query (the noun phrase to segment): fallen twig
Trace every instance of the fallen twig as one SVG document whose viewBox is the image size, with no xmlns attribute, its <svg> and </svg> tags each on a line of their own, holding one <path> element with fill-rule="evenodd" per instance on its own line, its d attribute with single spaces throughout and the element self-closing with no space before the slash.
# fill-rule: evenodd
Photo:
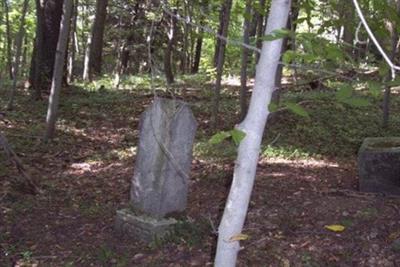
<svg viewBox="0 0 400 267">
<path fill-rule="evenodd" d="M 27 186 L 32 193 L 34 194 L 41 193 L 41 191 L 32 178 L 28 173 L 23 165 L 21 160 L 13 150 L 9 144 L 5 136 L 0 132 L 0 145 L 3 149 L 8 160 L 14 164 L 21 175 L 22 175 L 23 179 L 18 181 L 21 184 Z"/>
<path fill-rule="evenodd" d="M 324 194 L 333 195 L 345 196 L 350 197 L 359 198 L 370 199 L 368 198 L 384 197 L 398 199 L 400 198 L 400 196 L 392 195 L 388 195 L 384 193 L 383 193 L 363 192 L 350 190 L 348 189 L 331 189 L 323 192 Z"/>
</svg>

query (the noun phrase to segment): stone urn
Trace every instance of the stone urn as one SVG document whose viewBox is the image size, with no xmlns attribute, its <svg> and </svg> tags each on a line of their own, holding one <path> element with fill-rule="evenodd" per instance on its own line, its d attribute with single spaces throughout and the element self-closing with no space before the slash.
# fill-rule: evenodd
<svg viewBox="0 0 400 267">
<path fill-rule="evenodd" d="M 366 138 L 359 150 L 358 155 L 359 186 L 359 190 L 365 192 L 381 193 L 391 195 L 400 195 L 400 137 L 379 137 L 377 138 Z"/>
</svg>

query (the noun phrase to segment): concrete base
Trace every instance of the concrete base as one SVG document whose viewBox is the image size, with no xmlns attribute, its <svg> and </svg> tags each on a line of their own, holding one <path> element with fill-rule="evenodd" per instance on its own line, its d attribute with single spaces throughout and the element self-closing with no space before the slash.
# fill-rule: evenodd
<svg viewBox="0 0 400 267">
<path fill-rule="evenodd" d="M 172 231 L 174 225 L 178 222 L 174 219 L 159 219 L 147 216 L 148 215 L 139 215 L 135 214 L 132 210 L 128 209 L 123 209 L 117 211 L 115 222 L 115 229 L 118 234 L 122 236 L 126 236 L 138 239 L 148 243 L 159 240 Z"/>
<path fill-rule="evenodd" d="M 381 138 L 366 138 L 363 143 L 359 151 L 358 155 L 359 187 L 360 191 L 369 192 L 382 193 L 392 195 L 400 195 L 400 137 L 383 137 Z"/>
</svg>

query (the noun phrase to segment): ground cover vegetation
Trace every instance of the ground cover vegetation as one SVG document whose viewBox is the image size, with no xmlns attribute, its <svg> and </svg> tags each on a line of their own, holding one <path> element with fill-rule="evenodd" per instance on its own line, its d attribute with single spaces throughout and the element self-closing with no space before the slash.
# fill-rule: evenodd
<svg viewBox="0 0 400 267">
<path fill-rule="evenodd" d="M 268 35 L 263 34 L 272 1 L 160 1 L 73 1 L 72 13 L 63 73 L 54 133 L 44 138 L 49 126 L 49 100 L 56 91 L 53 69 L 56 59 L 56 49 L 62 27 L 63 1 L 37 1 L 3 0 L 0 9 L 0 171 L 0 266 L 205 266 L 214 264 L 218 227 L 232 180 L 239 140 L 232 140 L 232 129 L 245 117 L 254 79 L 261 42 L 284 39 L 280 66 L 275 77 L 276 90 L 269 106 L 270 113 L 261 147 L 254 188 L 240 242 L 238 266 L 394 266 L 400 265 L 400 198 L 358 191 L 357 152 L 365 137 L 397 136 L 400 131 L 400 112 L 399 83 L 361 25 L 353 7 L 348 1 L 336 0 L 325 1 L 309 0 L 292 1 L 287 29 L 279 29 Z M 199 124 L 194 147 L 187 210 L 176 227 L 176 233 L 149 245 L 136 240 L 117 237 L 112 229 L 116 210 L 128 205 L 130 187 L 138 141 L 139 117 L 156 95 L 184 100 L 189 103 Z M 360 4 L 370 26 L 393 63 L 398 62 L 398 27 L 400 20 L 397 1 L 361 0 Z M 344 230 L 326 227 L 339 224 Z M 3 138 L 13 153 L 6 149 Z"/>
</svg>

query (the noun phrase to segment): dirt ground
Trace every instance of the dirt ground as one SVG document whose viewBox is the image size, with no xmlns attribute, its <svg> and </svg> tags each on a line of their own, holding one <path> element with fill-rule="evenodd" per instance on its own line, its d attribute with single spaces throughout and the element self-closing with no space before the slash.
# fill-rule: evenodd
<svg viewBox="0 0 400 267">
<path fill-rule="evenodd" d="M 103 103 L 99 105 L 97 114 L 83 104 L 76 109 L 66 103 L 64 108 L 69 113 L 62 117 L 58 136 L 51 144 L 43 144 L 28 133 L 39 132 L 43 129 L 29 130 L 42 123 L 44 104 L 37 109 L 31 109 L 23 96 L 18 105 L 19 114 L 6 118 L 0 125 L 33 176 L 39 180 L 44 193 L 35 196 L 18 192 L 12 185 L 9 178 L 19 174 L 13 166 L 1 158 L 0 182 L 2 195 L 0 205 L 0 266 L 211 266 L 215 252 L 217 227 L 223 210 L 233 170 L 233 160 L 214 161 L 199 157 L 193 159 L 187 212 L 177 235 L 164 243 L 147 245 L 136 240 L 116 236 L 113 229 L 116 210 L 128 206 L 130 180 L 133 174 L 134 158 L 130 155 L 132 144 L 137 143 L 137 127 L 139 115 L 152 98 L 135 96 L 123 102 L 112 103 L 112 114 L 105 113 L 110 107 Z M 357 192 L 358 181 L 355 157 L 343 159 L 298 159 L 290 160 L 263 157 L 258 166 L 256 182 L 243 232 L 250 237 L 242 242 L 238 266 L 400 266 L 400 198 Z M 338 224 L 345 226 L 344 232 L 332 232 L 324 226 Z M 200 127 L 206 127 L 205 114 L 197 114 L 201 121 Z"/>
</svg>

